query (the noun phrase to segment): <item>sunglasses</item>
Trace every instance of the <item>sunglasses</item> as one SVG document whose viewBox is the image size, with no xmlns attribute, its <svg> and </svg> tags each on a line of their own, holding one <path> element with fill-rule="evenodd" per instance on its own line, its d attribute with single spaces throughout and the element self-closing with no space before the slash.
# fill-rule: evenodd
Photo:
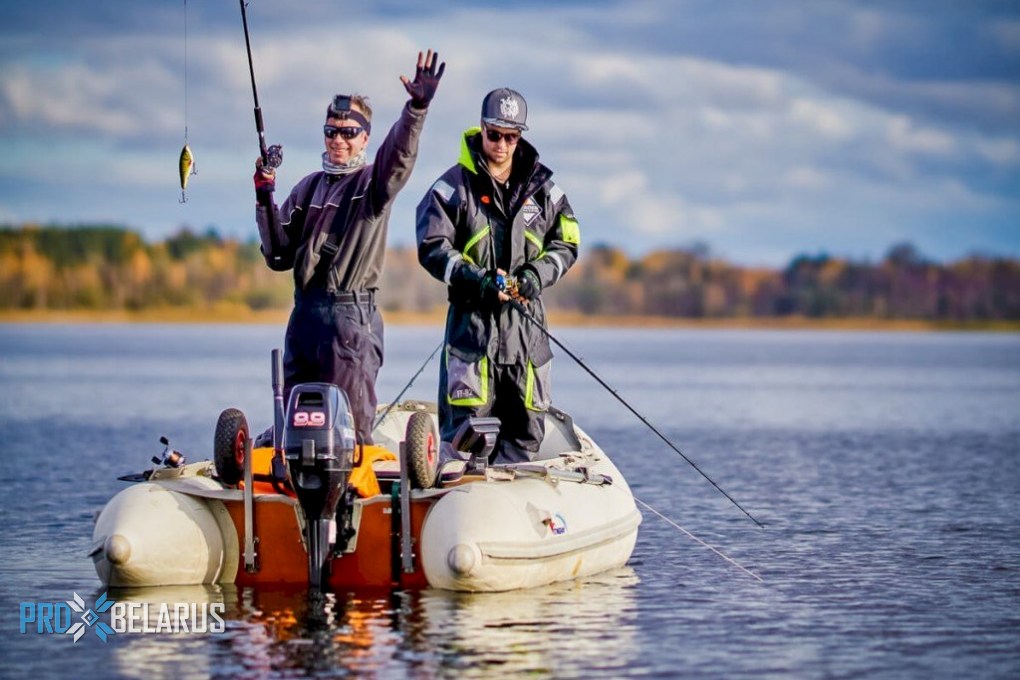
<svg viewBox="0 0 1020 680">
<path fill-rule="evenodd" d="M 361 134 L 364 130 L 364 128 L 360 126 L 350 126 L 338 127 L 330 125 L 324 125 L 323 130 L 324 134 L 327 138 L 332 139 L 338 134 L 344 139 L 350 140 Z"/>
<path fill-rule="evenodd" d="M 497 143 L 504 138 L 508 146 L 516 145 L 522 135 L 518 132 L 502 133 L 494 129 L 486 128 L 485 133 L 488 140 L 493 143 Z"/>
</svg>

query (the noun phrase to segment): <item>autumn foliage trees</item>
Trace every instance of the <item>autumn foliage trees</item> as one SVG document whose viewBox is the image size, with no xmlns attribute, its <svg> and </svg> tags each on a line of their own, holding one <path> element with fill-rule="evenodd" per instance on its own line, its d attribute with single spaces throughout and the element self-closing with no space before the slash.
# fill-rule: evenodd
<svg viewBox="0 0 1020 680">
<path fill-rule="evenodd" d="M 724 319 L 774 317 L 912 319 L 954 322 L 1020 320 L 1020 260 L 976 255 L 948 263 L 931 262 L 908 243 L 893 246 L 879 263 L 859 262 L 824 255 L 798 255 L 784 269 L 746 268 L 715 257 L 704 246 L 652 252 L 636 258 L 606 244 L 585 248 L 573 271 L 545 295 L 549 307 L 589 315 Z M 200 234 L 185 228 L 161 242 L 148 243 L 136 232 L 113 226 L 25 226 L 0 228 L 0 309 L 135 310 L 163 307 L 200 307 L 226 302 L 257 309 L 286 309 L 291 303 L 293 284 L 290 274 L 273 272 L 265 266 L 256 243 L 222 238 L 213 230 Z M 419 265 L 413 248 L 390 249 L 378 298 L 384 310 L 431 311 L 445 307 L 446 287 L 429 277 Z"/>
<path fill-rule="evenodd" d="M 266 268 L 256 246 L 222 239 L 212 231 L 200 236 L 185 229 L 161 242 L 148 244 L 135 232 L 108 226 L 72 227 L 29 227 L 0 229 L 0 307 L 11 309 L 139 309 L 162 306 L 193 306 L 226 300 L 243 303 L 254 309 L 287 306 L 291 297 L 283 279 Z"/>
</svg>

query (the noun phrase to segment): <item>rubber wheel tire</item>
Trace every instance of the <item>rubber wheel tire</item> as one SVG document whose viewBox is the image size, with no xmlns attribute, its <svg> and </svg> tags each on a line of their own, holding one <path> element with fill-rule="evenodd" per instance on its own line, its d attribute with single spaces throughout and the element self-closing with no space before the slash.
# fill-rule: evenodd
<svg viewBox="0 0 1020 680">
<path fill-rule="evenodd" d="M 405 436 L 405 448 L 410 480 L 412 488 L 427 489 L 435 486 L 439 465 L 439 454 L 440 440 L 434 418 L 426 412 L 415 412 L 409 417 Z"/>
<path fill-rule="evenodd" d="M 244 412 L 234 408 L 228 408 L 220 414 L 216 427 L 214 449 L 214 461 L 217 475 L 224 484 L 232 486 L 241 481 L 243 477 L 245 450 L 245 443 L 249 435 L 249 428 Z"/>
</svg>

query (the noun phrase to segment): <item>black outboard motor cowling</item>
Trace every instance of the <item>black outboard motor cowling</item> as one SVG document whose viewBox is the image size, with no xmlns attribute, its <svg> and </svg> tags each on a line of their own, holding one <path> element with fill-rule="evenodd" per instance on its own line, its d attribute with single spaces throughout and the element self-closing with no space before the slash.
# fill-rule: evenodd
<svg viewBox="0 0 1020 680">
<path fill-rule="evenodd" d="M 330 552 L 329 535 L 330 522 L 336 515 L 338 505 L 345 494 L 348 479 L 353 466 L 356 433 L 349 403 L 345 393 L 332 383 L 308 383 L 295 386 L 290 395 L 283 438 L 283 445 L 289 473 L 306 520 L 306 543 L 308 550 L 310 588 L 322 588 L 326 581 L 326 569 Z"/>
</svg>

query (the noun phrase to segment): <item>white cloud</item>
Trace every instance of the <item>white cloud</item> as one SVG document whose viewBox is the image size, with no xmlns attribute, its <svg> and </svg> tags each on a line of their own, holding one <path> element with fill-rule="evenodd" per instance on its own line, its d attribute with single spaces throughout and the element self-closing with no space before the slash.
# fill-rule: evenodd
<svg viewBox="0 0 1020 680">
<path fill-rule="evenodd" d="M 1020 142 L 1014 139 L 999 137 L 997 138 L 979 138 L 975 140 L 974 145 L 977 153 L 987 161 L 998 166 L 1014 166 L 1020 164 Z"/>
<path fill-rule="evenodd" d="M 954 139 L 948 134 L 931 127 L 919 126 L 907 116 L 896 115 L 890 117 L 886 124 L 886 139 L 897 149 L 907 152 L 912 152 L 936 155 L 949 155 L 957 149 Z"/>
<path fill-rule="evenodd" d="M 623 172 L 609 173 L 598 184 L 602 203 L 608 207 L 614 207 L 624 204 L 637 203 L 647 190 L 647 176 L 639 171 L 631 169 Z"/>
<path fill-rule="evenodd" d="M 792 102 L 791 113 L 794 120 L 809 126 L 823 136 L 840 141 L 845 140 L 853 134 L 853 128 L 850 122 L 836 107 L 803 97 L 797 97 Z"/>
<path fill-rule="evenodd" d="M 572 76 L 575 81 L 593 88 L 610 87 L 619 82 L 637 83 L 646 88 L 655 84 L 652 74 L 644 68 L 645 64 L 623 58 L 619 55 L 611 55 L 586 53 L 573 60 Z"/>
<path fill-rule="evenodd" d="M 76 64 L 59 70 L 30 72 L 24 68 L 15 68 L 3 79 L 2 90 L 4 99 L 12 114 L 10 123 L 25 122 L 55 126 L 65 126 L 111 134 L 136 133 L 145 122 L 131 112 L 110 107 L 109 100 L 121 85 L 115 78 Z"/>
<path fill-rule="evenodd" d="M 789 78 L 780 72 L 768 69 L 748 67 L 735 67 L 727 64 L 700 59 L 680 58 L 670 60 L 673 66 L 662 73 L 663 79 L 659 81 L 660 86 L 670 82 L 670 74 L 682 83 L 682 89 L 699 97 L 708 99 L 729 108 L 745 108 L 766 109 L 779 106 L 786 95 L 785 89 L 789 82 Z"/>
<path fill-rule="evenodd" d="M 1002 20 L 994 24 L 991 29 L 991 33 L 1000 46 L 1005 50 L 1014 54 L 1020 54 L 1020 21 L 1014 20 Z"/>
<path fill-rule="evenodd" d="M 790 169 L 785 173 L 784 180 L 787 185 L 796 190 L 804 189 L 807 190 L 812 190 L 829 187 L 831 184 L 829 177 L 825 173 L 814 167 L 798 166 Z"/>
</svg>

